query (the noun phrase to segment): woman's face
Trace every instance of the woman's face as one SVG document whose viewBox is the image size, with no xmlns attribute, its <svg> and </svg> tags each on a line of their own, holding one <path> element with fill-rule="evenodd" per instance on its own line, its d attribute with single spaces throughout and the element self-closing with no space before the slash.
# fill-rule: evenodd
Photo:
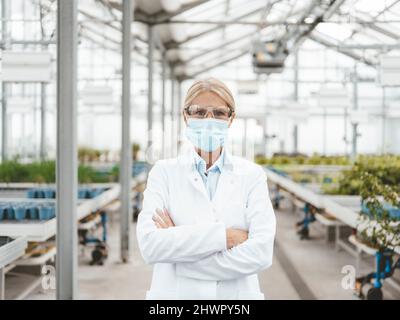
<svg viewBox="0 0 400 320">
<path fill-rule="evenodd" d="M 227 106 L 226 102 L 216 94 L 212 92 L 204 92 L 200 94 L 192 101 L 191 105 L 196 105 L 214 107 Z M 235 114 L 233 113 L 231 117 L 226 121 L 229 121 L 229 126 L 230 126 L 234 118 Z M 184 120 L 186 124 L 187 122 L 187 114 L 184 113 Z M 212 118 L 212 115 L 210 111 L 207 115 L 207 118 Z"/>
</svg>

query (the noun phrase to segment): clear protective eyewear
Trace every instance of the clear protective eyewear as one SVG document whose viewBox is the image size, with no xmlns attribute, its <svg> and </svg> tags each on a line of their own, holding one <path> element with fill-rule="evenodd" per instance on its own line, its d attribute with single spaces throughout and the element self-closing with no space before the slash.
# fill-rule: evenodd
<svg viewBox="0 0 400 320">
<path fill-rule="evenodd" d="M 231 117 L 233 112 L 232 108 L 231 108 L 227 106 L 216 106 L 218 107 L 210 106 L 190 105 L 184 109 L 186 112 L 190 117 L 202 119 L 207 117 L 207 114 L 210 112 L 215 119 L 227 120 Z"/>
</svg>

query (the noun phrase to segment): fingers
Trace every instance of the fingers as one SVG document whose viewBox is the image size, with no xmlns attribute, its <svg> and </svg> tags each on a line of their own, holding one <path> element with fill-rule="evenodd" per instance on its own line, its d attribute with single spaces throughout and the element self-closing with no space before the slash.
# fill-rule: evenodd
<svg viewBox="0 0 400 320">
<path fill-rule="evenodd" d="M 175 225 L 167 209 L 165 207 L 163 211 L 163 215 L 164 221 L 166 221 L 167 222 L 169 226 L 175 226 Z"/>
<path fill-rule="evenodd" d="M 155 213 L 152 218 L 158 228 L 166 228 L 175 226 L 167 210 L 164 207 L 164 210 L 158 209 L 157 207 L 156 211 L 156 215 Z"/>
<path fill-rule="evenodd" d="M 163 226 L 165 225 L 161 222 L 160 221 L 159 217 L 156 215 L 155 214 L 152 218 L 152 219 L 155 224 L 157 228 L 166 228 L 166 226 Z"/>
<path fill-rule="evenodd" d="M 244 242 L 248 239 L 248 232 L 244 230 L 238 229 L 230 229 L 229 232 L 229 246 L 227 247 L 233 247 L 238 245 Z"/>
<path fill-rule="evenodd" d="M 152 218 L 156 225 L 156 227 L 158 223 L 158 227 L 164 228 L 168 228 L 168 226 L 167 224 L 162 217 L 161 211 L 160 209 L 156 209 L 156 214 L 154 214 Z"/>
<path fill-rule="evenodd" d="M 163 228 L 160 223 L 159 223 L 153 219 L 153 221 L 154 221 L 157 228 Z"/>
</svg>

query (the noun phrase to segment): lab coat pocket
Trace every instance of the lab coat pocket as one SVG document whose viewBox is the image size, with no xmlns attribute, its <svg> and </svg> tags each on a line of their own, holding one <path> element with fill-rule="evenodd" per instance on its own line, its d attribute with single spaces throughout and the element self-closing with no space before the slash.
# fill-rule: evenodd
<svg viewBox="0 0 400 320">
<path fill-rule="evenodd" d="M 148 290 L 147 292 L 146 290 L 146 295 L 145 300 L 173 300 L 177 299 L 177 292 L 173 291 L 161 290 Z"/>
<path fill-rule="evenodd" d="M 240 290 L 238 292 L 237 299 L 240 300 L 265 300 L 265 296 L 262 292 L 258 291 Z"/>
</svg>

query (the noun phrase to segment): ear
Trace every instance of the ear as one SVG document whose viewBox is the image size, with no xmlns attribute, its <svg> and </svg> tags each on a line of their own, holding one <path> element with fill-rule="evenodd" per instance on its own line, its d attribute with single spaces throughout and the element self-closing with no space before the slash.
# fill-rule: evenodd
<svg viewBox="0 0 400 320">
<path fill-rule="evenodd" d="M 182 110 L 182 115 L 185 123 L 187 126 L 187 117 L 184 110 Z"/>
<path fill-rule="evenodd" d="M 234 118 L 235 118 L 236 115 L 234 111 L 233 111 L 232 115 L 229 121 L 228 127 L 230 127 L 232 123 Z"/>
</svg>

